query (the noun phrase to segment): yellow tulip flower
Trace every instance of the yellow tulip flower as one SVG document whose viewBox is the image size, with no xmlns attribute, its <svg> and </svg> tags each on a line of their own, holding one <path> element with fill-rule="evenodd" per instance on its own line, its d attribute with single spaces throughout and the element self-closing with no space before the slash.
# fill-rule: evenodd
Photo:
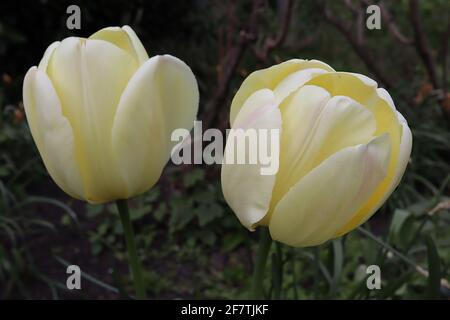
<svg viewBox="0 0 450 320">
<path fill-rule="evenodd" d="M 251 230 L 258 226 L 268 226 L 272 238 L 292 246 L 300 247 L 317 245 L 351 231 L 364 222 L 383 204 L 399 183 L 409 160 L 412 144 L 411 132 L 404 117 L 398 113 L 390 96 L 386 90 L 377 87 L 377 83 L 365 76 L 359 74 L 335 71 L 325 63 L 314 60 L 292 60 L 255 72 L 246 78 L 232 101 L 230 119 L 232 129 L 265 128 L 280 129 L 279 169 L 275 175 L 260 175 L 259 164 L 244 165 L 222 164 L 222 188 L 226 200 L 244 226 Z"/>
<path fill-rule="evenodd" d="M 149 58 L 145 49 L 133 30 L 129 26 L 104 28 L 87 38 L 70 37 L 49 45 L 38 67 L 31 67 L 24 78 L 23 93 L 24 105 L 31 132 L 48 172 L 61 189 L 73 197 L 95 203 L 100 203 L 120 199 L 125 199 L 144 192 L 155 184 L 169 158 L 173 143 L 170 138 L 173 128 L 191 129 L 197 112 L 199 96 L 197 82 L 191 70 L 184 62 L 170 55 L 156 56 Z"/>
</svg>

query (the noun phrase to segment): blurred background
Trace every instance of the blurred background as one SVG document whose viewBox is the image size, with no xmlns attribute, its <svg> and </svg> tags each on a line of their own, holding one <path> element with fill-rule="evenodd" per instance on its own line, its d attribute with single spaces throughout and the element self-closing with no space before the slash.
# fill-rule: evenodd
<svg viewBox="0 0 450 320">
<path fill-rule="evenodd" d="M 390 199 L 367 224 L 343 237 L 314 248 L 295 249 L 285 246 L 273 246 L 273 255 L 279 249 L 283 257 L 281 264 L 269 259 L 266 288 L 273 288 L 270 272 L 283 269 L 283 299 L 398 299 L 449 298 L 450 244 L 450 99 L 449 91 L 450 25 L 448 0 L 419 1 L 415 0 L 263 1 L 161 1 L 16 1 L 0 1 L 0 299 L 104 299 L 127 298 L 131 288 L 121 227 L 114 204 L 93 206 L 70 198 L 55 185 L 46 171 L 29 132 L 22 103 L 22 86 L 24 74 L 32 66 L 38 64 L 47 46 L 54 41 L 73 35 L 85 37 L 106 26 L 130 25 L 137 33 L 150 55 L 169 53 L 182 59 L 191 67 L 199 83 L 201 100 L 199 116 L 204 130 L 208 127 L 227 129 L 230 101 L 243 79 L 252 71 L 293 58 L 321 59 L 337 70 L 357 72 L 370 76 L 391 93 L 397 107 L 409 122 L 414 142 L 411 160 L 402 182 Z M 247 294 L 258 234 L 247 232 L 224 202 L 220 186 L 220 166 L 174 166 L 169 163 L 157 185 L 149 192 L 130 201 L 140 258 L 144 263 L 149 298 L 244 298 Z M 75 263 L 83 271 L 82 290 L 69 291 L 66 287 L 66 267 Z M 382 290 L 368 290 L 366 286 L 366 266 L 376 264 L 381 268 Z M 366 29 L 366 7 L 371 4 L 380 5 L 381 30 Z M 75 3 L 81 7 L 81 30 L 66 29 L 67 7 Z"/>
</svg>

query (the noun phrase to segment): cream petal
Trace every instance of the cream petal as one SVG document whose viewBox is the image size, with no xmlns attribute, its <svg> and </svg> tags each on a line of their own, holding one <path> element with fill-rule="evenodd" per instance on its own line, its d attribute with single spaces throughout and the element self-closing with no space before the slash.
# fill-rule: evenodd
<svg viewBox="0 0 450 320">
<path fill-rule="evenodd" d="M 146 61 L 150 58 L 149 57 L 143 45 L 136 34 L 132 28 L 127 25 L 126 25 L 121 28 L 125 31 L 129 37 L 133 45 L 135 51 L 138 57 L 138 59 L 141 66 L 145 61 Z"/>
<path fill-rule="evenodd" d="M 402 125 L 402 134 L 400 148 L 399 159 L 398 163 L 395 177 L 394 182 L 392 187 L 392 191 L 398 186 L 405 171 L 409 161 L 412 149 L 412 136 L 411 131 L 406 121 L 400 113 L 398 113 L 401 125 Z M 390 192 L 387 194 L 390 195 Z"/>
<path fill-rule="evenodd" d="M 370 143 L 346 148 L 334 154 L 309 173 L 288 192 L 276 206 L 269 224 L 270 232 L 273 239 L 297 247 L 318 245 L 330 239 L 351 217 L 370 196 L 386 175 L 387 167 L 390 157 L 390 141 L 388 133 L 373 139 Z"/>
<path fill-rule="evenodd" d="M 89 39 L 94 39 L 107 41 L 113 44 L 126 51 L 136 59 L 141 66 L 149 57 L 144 47 L 135 33 L 129 26 L 125 26 L 121 28 L 119 27 L 108 27 L 100 30 L 90 36 Z"/>
<path fill-rule="evenodd" d="M 40 62 L 38 66 L 38 68 L 44 72 L 46 72 L 48 65 L 48 63 L 54 51 L 60 44 L 59 40 L 55 42 L 53 42 L 46 50 L 43 57 Z"/>
<path fill-rule="evenodd" d="M 283 132 L 281 146 L 280 170 L 277 177 L 272 202 L 272 207 L 299 181 L 308 173 L 333 154 L 346 147 L 368 143 L 373 137 L 376 127 L 376 122 L 372 113 L 354 100 L 344 96 L 335 96 L 331 98 L 327 91 L 319 87 L 307 85 L 298 90 L 289 101 L 285 101 L 282 107 L 283 121 Z"/>
<path fill-rule="evenodd" d="M 51 82 L 45 73 L 36 67 L 32 67 L 27 73 L 24 80 L 23 93 L 23 98 L 25 110 L 28 122 L 32 135 L 47 169 L 53 179 L 59 187 L 74 198 L 83 199 L 84 197 L 83 184 L 78 164 L 76 159 L 73 132 L 69 122 L 62 113 L 60 102 Z"/>
<path fill-rule="evenodd" d="M 269 209 L 272 191 L 276 175 L 262 175 L 260 170 L 263 166 L 259 160 L 253 164 L 249 164 L 249 160 L 244 164 L 232 164 L 229 162 L 231 149 L 234 148 L 230 140 L 231 135 L 229 135 L 224 155 L 224 161 L 222 165 L 221 180 L 223 193 L 226 200 L 229 205 L 235 213 L 242 224 L 253 231 L 256 223 L 263 219 Z M 257 91 L 247 99 L 237 115 L 234 124 L 233 129 L 269 129 L 277 129 L 281 131 L 281 114 L 272 91 L 267 89 L 262 89 Z M 250 143 L 244 147 L 237 150 L 236 154 L 239 152 L 248 156 Z M 271 150 L 270 140 L 268 140 L 268 149 Z M 280 154 L 274 154 L 277 158 Z"/>
<path fill-rule="evenodd" d="M 137 62 L 130 54 L 107 41 L 91 39 L 67 38 L 56 48 L 49 62 L 47 72 L 61 101 L 63 114 L 69 121 L 73 129 L 77 156 L 80 160 L 80 167 L 84 181 L 85 191 L 87 200 L 94 203 L 106 202 L 124 197 L 127 193 L 126 186 L 123 182 L 112 155 L 111 140 L 111 131 L 114 118 L 120 97 L 129 80 L 137 68 Z"/>
<path fill-rule="evenodd" d="M 334 71 L 331 67 L 321 61 L 313 60 L 308 61 L 308 60 L 293 59 L 265 69 L 256 71 L 249 75 L 243 82 L 233 99 L 230 111 L 230 123 L 233 124 L 235 118 L 240 109 L 249 96 L 258 90 L 266 88 L 272 90 L 290 74 L 300 70 L 312 68 L 318 68 L 330 72 Z"/>
<path fill-rule="evenodd" d="M 171 142 L 171 135 L 173 130 L 179 128 L 191 129 L 198 110 L 199 94 L 196 80 L 191 70 L 184 62 L 170 55 L 152 57 L 143 64 L 130 80 L 120 100 L 112 130 L 112 144 L 114 156 L 117 160 L 119 170 L 128 188 L 128 197 L 144 192 L 150 188 L 158 180 L 163 168 L 170 157 L 171 149 L 178 142 Z"/>
<path fill-rule="evenodd" d="M 388 133 L 391 140 L 391 158 L 389 164 L 388 172 L 385 178 L 379 185 L 371 197 L 352 218 L 335 236 L 341 235 L 355 228 L 370 217 L 382 204 L 386 199 L 396 175 L 399 158 L 401 134 L 401 128 L 396 111 L 391 107 L 387 101 L 379 96 L 376 86 L 376 82 L 364 76 L 356 74 L 341 72 L 336 72 L 319 75 L 310 80 L 308 84 L 321 86 L 327 89 L 332 96 L 339 95 L 348 96 L 364 106 L 373 113 L 377 123 L 375 135 L 380 135 L 384 133 Z"/>
<path fill-rule="evenodd" d="M 290 74 L 279 83 L 274 90 L 274 92 L 277 102 L 280 103 L 285 99 L 293 92 L 300 88 L 307 82 L 317 75 L 329 72 L 327 70 L 319 68 L 310 68 L 298 71 L 297 71 Z"/>
<path fill-rule="evenodd" d="M 401 139 L 400 146 L 399 159 L 395 176 L 391 189 L 392 191 L 387 193 L 386 198 L 390 195 L 393 190 L 397 187 L 406 169 L 406 167 L 409 161 L 412 148 L 412 136 L 411 131 L 408 125 L 406 120 L 400 112 L 396 111 L 395 105 L 393 100 L 389 93 L 383 88 L 378 88 L 377 91 L 379 97 L 386 101 L 392 109 L 396 112 L 399 123 L 401 127 Z"/>
<path fill-rule="evenodd" d="M 377 88 L 377 93 L 379 97 L 386 101 L 391 108 L 396 111 L 396 109 L 393 101 L 392 98 L 388 92 L 383 88 Z"/>
</svg>

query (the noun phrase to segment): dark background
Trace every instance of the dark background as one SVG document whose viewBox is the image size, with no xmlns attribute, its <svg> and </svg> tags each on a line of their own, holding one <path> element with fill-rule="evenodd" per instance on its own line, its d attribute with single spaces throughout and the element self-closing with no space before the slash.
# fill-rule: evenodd
<svg viewBox="0 0 450 320">
<path fill-rule="evenodd" d="M 1 1 L 0 9 L 0 298 L 56 299 L 60 298 L 103 299 L 126 297 L 131 290 L 120 224 L 114 204 L 94 206 L 71 199 L 58 189 L 47 174 L 30 135 L 24 114 L 21 94 L 23 77 L 29 67 L 38 64 L 47 46 L 52 42 L 72 35 L 86 37 L 103 27 L 129 25 L 134 29 L 150 55 L 169 53 L 185 61 L 192 69 L 199 83 L 201 100 L 199 116 L 204 130 L 209 127 L 227 128 L 230 101 L 243 79 L 252 71 L 293 58 L 320 59 L 337 70 L 357 72 L 372 77 L 393 96 L 396 106 L 408 121 L 413 133 L 413 151 L 411 160 L 401 185 L 388 201 L 363 229 L 315 248 L 295 249 L 283 245 L 283 298 L 396 299 L 449 297 L 448 277 L 450 258 L 449 208 L 450 154 L 449 40 L 450 36 L 449 5 L 447 0 L 419 1 L 311 1 L 117 1 Z M 169 164 L 157 185 L 149 192 L 130 201 L 140 255 L 145 267 L 149 298 L 246 298 L 257 237 L 242 227 L 224 201 L 220 187 L 220 166 L 174 166 Z M 368 291 L 365 285 L 365 266 L 378 263 L 382 271 L 382 290 Z M 78 264 L 83 272 L 82 291 L 66 290 L 66 264 Z M 365 29 L 366 6 L 374 3 L 380 5 L 382 15 L 381 30 Z M 81 30 L 68 30 L 66 9 L 72 3 L 81 7 Z M 269 261 L 266 287 L 271 288 L 269 273 L 275 266 Z"/>
</svg>

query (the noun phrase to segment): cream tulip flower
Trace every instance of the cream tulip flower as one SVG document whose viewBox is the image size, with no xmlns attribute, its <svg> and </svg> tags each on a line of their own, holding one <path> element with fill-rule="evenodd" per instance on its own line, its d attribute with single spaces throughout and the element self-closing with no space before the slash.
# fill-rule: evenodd
<svg viewBox="0 0 450 320">
<path fill-rule="evenodd" d="M 393 102 L 387 91 L 377 87 L 377 83 L 365 76 L 359 74 L 335 71 L 325 63 L 314 60 L 292 60 L 255 72 L 246 78 L 232 101 L 230 117 L 231 128 L 278 128 L 280 132 L 279 170 L 275 175 L 261 175 L 257 164 L 250 165 L 222 164 L 222 188 L 226 200 L 244 226 L 251 230 L 258 226 L 268 226 L 272 238 L 292 246 L 300 247 L 317 245 L 351 231 L 371 217 L 390 195 L 399 183 L 410 157 L 412 142 L 411 132 L 404 117 L 397 112 Z"/>
<path fill-rule="evenodd" d="M 170 138 L 172 130 L 176 128 L 191 129 L 197 113 L 199 98 L 197 82 L 191 70 L 184 62 L 170 55 L 156 56 L 149 59 L 146 51 L 133 30 L 129 26 L 104 28 L 87 38 L 70 37 L 50 45 L 46 51 L 38 67 L 32 67 L 26 74 L 23 87 L 23 97 L 26 114 L 32 134 L 48 172 L 61 189 L 73 197 L 95 203 L 101 203 L 119 199 L 125 199 L 144 192 L 153 186 L 159 178 L 163 168 L 169 159 L 173 143 Z"/>
</svg>

